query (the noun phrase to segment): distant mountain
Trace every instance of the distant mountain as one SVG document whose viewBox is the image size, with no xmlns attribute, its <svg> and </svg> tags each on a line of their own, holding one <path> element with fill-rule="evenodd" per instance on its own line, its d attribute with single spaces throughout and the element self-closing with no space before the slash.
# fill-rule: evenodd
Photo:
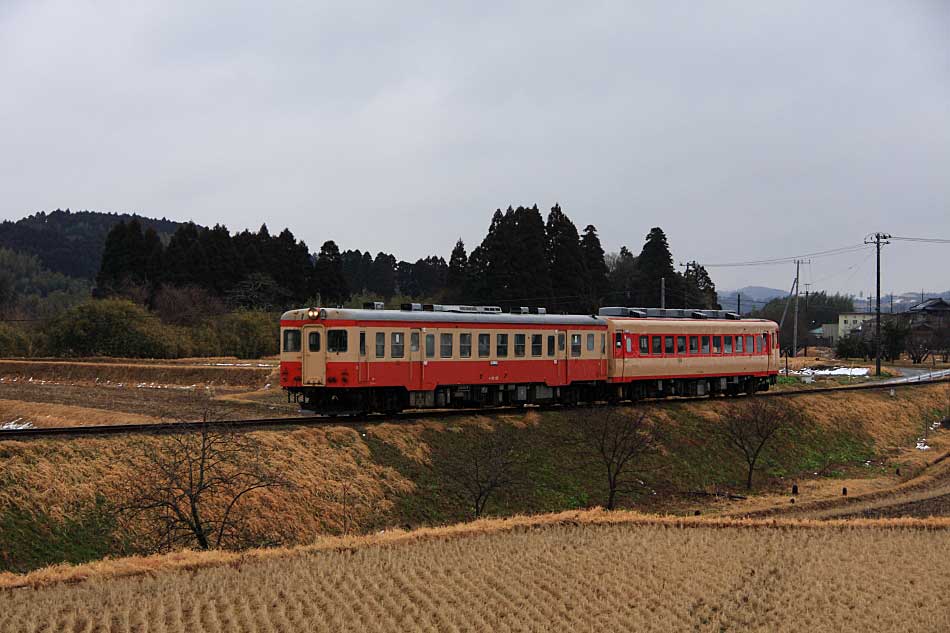
<svg viewBox="0 0 950 633">
<path fill-rule="evenodd" d="M 130 214 L 106 213 L 90 211 L 72 212 L 68 209 L 49 212 L 40 212 L 16 221 L 3 221 L 0 225 L 0 246 L 11 250 L 37 256 L 46 269 L 76 278 L 93 279 L 98 271 L 106 236 L 114 225 L 137 217 L 145 228 L 152 227 L 166 240 L 181 224 L 163 218 L 159 220 Z"/>
<path fill-rule="evenodd" d="M 737 290 L 719 291 L 719 301 L 724 310 L 736 311 L 738 308 L 740 294 L 741 296 L 741 310 L 745 313 L 756 307 L 760 307 L 769 301 L 777 297 L 783 297 L 787 295 L 787 291 L 778 289 L 758 286 L 747 286 Z"/>
</svg>

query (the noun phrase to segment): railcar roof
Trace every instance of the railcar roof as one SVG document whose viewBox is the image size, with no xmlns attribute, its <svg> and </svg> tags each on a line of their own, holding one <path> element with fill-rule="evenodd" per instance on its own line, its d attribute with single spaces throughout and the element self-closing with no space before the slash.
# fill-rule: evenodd
<svg viewBox="0 0 950 633">
<path fill-rule="evenodd" d="M 445 312 L 411 310 L 386 310 L 325 308 L 326 314 L 325 320 L 388 321 L 405 321 L 459 323 L 506 323 L 548 325 L 607 325 L 607 319 L 590 315 L 573 315 L 489 313 Z M 281 320 L 307 320 L 307 309 L 296 309 L 285 312 L 282 316 Z"/>
</svg>

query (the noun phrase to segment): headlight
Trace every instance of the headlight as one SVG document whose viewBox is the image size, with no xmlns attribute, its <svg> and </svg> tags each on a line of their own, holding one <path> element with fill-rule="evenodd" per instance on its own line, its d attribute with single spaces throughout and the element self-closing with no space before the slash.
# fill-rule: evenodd
<svg viewBox="0 0 950 633">
<path fill-rule="evenodd" d="M 308 319 L 312 320 L 316 320 L 319 316 L 319 312 L 316 308 L 312 307 L 308 309 L 307 314 Z"/>
</svg>

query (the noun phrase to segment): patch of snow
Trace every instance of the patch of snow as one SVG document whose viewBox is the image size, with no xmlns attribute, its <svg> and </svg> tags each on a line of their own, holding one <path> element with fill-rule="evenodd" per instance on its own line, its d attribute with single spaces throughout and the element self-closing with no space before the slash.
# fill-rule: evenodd
<svg viewBox="0 0 950 633">
<path fill-rule="evenodd" d="M 916 444 L 916 448 L 919 450 L 930 450 L 931 447 L 927 444 L 926 438 L 919 438 Z"/>
<path fill-rule="evenodd" d="M 25 420 L 21 417 L 18 417 L 13 420 L 0 425 L 0 430 L 22 430 L 35 428 L 32 422 Z"/>
<path fill-rule="evenodd" d="M 870 372 L 870 368 L 860 367 L 835 367 L 833 368 L 804 368 L 800 370 L 792 370 L 788 373 L 795 375 L 808 376 L 848 376 L 855 377 L 868 376 Z"/>
</svg>

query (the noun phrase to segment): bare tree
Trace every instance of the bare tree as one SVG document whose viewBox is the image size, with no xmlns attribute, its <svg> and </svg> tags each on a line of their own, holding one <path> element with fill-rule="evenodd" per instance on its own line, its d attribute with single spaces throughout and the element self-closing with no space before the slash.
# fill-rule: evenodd
<svg viewBox="0 0 950 633">
<path fill-rule="evenodd" d="M 457 433 L 453 440 L 445 442 L 439 454 L 433 456 L 432 469 L 437 477 L 446 483 L 447 490 L 471 509 L 475 519 L 481 517 L 490 498 L 499 491 L 518 483 L 517 469 L 520 459 L 516 438 L 512 429 L 506 425 L 500 425 L 493 428 L 486 428 L 478 426 L 450 429 L 446 433 Z"/>
<path fill-rule="evenodd" d="M 613 510 L 616 506 L 619 495 L 631 492 L 636 485 L 641 484 L 639 476 L 644 470 L 640 458 L 660 450 L 662 443 L 661 427 L 648 416 L 647 410 L 634 410 L 618 407 L 573 412 L 569 419 L 570 427 L 567 443 L 582 449 L 579 458 L 589 464 L 597 465 L 603 469 L 607 485 L 606 509 Z"/>
<path fill-rule="evenodd" d="M 166 551 L 175 547 L 194 546 L 203 549 L 226 547 L 238 548 L 260 544 L 262 537 L 249 526 L 245 502 L 250 495 L 262 489 L 284 485 L 284 480 L 272 463 L 270 451 L 252 436 L 207 420 L 199 429 L 168 433 L 157 438 L 142 438 L 134 443 L 125 458 L 130 477 L 120 485 L 118 507 L 120 515 L 128 518 L 143 531 L 143 540 L 152 542 L 148 548 Z"/>
<path fill-rule="evenodd" d="M 934 336 L 931 331 L 921 328 L 911 332 L 907 337 L 905 343 L 907 352 L 914 364 L 920 364 L 924 362 L 932 352 L 934 341 Z"/>
<path fill-rule="evenodd" d="M 801 416 L 797 409 L 763 397 L 754 397 L 743 402 L 731 405 L 720 416 L 719 430 L 727 444 L 741 454 L 747 466 L 747 490 L 752 488 L 755 467 L 766 445 L 781 431 L 800 422 Z"/>
</svg>

